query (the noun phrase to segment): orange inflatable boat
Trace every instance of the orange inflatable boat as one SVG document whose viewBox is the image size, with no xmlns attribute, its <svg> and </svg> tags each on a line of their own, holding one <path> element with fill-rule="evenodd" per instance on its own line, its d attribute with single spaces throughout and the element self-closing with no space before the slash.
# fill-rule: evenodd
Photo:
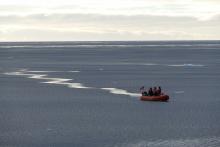
<svg viewBox="0 0 220 147">
<path fill-rule="evenodd" d="M 163 95 L 165 94 L 158 96 L 142 96 L 141 95 L 140 100 L 145 101 L 168 101 L 169 100 L 169 96 L 167 95 Z"/>
</svg>

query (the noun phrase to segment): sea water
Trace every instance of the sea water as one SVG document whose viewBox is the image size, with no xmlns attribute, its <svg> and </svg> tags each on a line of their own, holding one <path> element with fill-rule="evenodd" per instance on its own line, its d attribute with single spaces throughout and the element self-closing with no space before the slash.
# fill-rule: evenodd
<svg viewBox="0 0 220 147">
<path fill-rule="evenodd" d="M 7 147 L 59 147 L 63 146 L 98 147 L 200 147 L 216 147 L 220 146 L 220 46 L 220 41 L 137 41 L 135 42 L 22 42 L 0 43 L 0 147 Z M 169 102 L 144 102 L 139 100 L 140 94 L 139 90 L 143 85 L 146 89 L 156 86 L 161 86 L 163 92 L 168 94 L 170 98 Z"/>
</svg>

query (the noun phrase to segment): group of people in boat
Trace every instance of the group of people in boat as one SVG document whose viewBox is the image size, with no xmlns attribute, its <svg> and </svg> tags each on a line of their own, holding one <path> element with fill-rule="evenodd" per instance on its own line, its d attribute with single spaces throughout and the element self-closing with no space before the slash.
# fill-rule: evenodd
<svg viewBox="0 0 220 147">
<path fill-rule="evenodd" d="M 162 94 L 161 90 L 162 92 L 160 85 L 159 87 L 155 87 L 153 88 L 151 87 L 147 90 L 145 90 L 144 86 L 140 88 L 142 96 L 159 96 Z"/>
</svg>

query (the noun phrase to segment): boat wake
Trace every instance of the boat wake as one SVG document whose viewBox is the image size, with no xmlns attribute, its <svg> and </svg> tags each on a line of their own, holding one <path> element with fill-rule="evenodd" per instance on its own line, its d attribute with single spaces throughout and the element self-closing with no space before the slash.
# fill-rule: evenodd
<svg viewBox="0 0 220 147">
<path fill-rule="evenodd" d="M 127 95 L 133 97 L 138 97 L 142 95 L 138 93 L 132 93 L 122 89 L 112 88 L 100 88 L 107 91 L 108 91 L 113 94 L 123 95 Z"/>
<path fill-rule="evenodd" d="M 35 74 L 37 73 L 41 73 L 56 72 L 54 71 L 33 71 L 23 70 L 19 70 L 21 71 L 13 72 L 8 72 L 4 74 L 7 75 L 11 75 L 24 76 L 31 79 L 45 80 L 45 82 L 40 82 L 42 83 L 53 84 L 62 85 L 66 86 L 70 88 L 90 88 L 92 87 L 87 87 L 80 83 L 68 82 L 74 80 L 72 79 L 56 78 L 47 77 L 49 76 L 46 74 Z"/>
<path fill-rule="evenodd" d="M 133 93 L 129 92 L 126 90 L 114 88 L 103 88 L 89 87 L 85 86 L 81 83 L 73 82 L 71 82 L 75 80 L 73 79 L 59 78 L 55 78 L 49 77 L 49 75 L 45 73 L 58 72 L 65 72 L 63 71 L 33 71 L 25 69 L 24 69 L 13 72 L 7 72 L 3 74 L 7 75 L 16 76 L 22 76 L 31 79 L 43 80 L 44 81 L 39 83 L 51 84 L 60 85 L 61 85 L 65 86 L 69 88 L 82 89 L 94 89 L 107 91 L 112 94 L 122 95 L 126 95 L 132 97 L 137 97 L 142 96 L 138 93 Z M 81 71 L 79 71 L 66 71 L 68 72 L 77 73 Z"/>
</svg>

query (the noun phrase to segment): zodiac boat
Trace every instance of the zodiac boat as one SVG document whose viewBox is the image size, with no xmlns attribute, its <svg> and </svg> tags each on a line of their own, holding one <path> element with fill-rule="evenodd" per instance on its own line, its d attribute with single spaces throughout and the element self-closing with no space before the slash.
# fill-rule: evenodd
<svg viewBox="0 0 220 147">
<path fill-rule="evenodd" d="M 140 100 L 145 101 L 168 101 L 169 100 L 169 96 L 164 94 L 163 95 L 157 96 L 142 96 L 141 95 Z"/>
</svg>

